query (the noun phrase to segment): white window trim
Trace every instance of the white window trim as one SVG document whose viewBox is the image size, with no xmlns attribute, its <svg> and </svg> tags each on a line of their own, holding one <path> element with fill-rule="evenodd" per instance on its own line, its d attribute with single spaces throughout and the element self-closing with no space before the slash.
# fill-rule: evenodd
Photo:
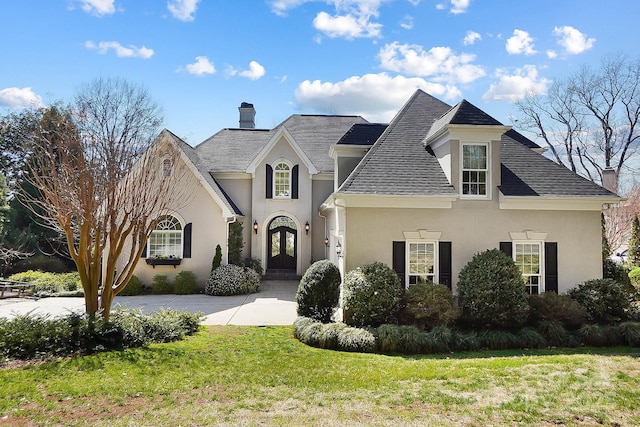
<svg viewBox="0 0 640 427">
<path fill-rule="evenodd" d="M 412 239 L 408 240 L 405 240 L 405 288 L 409 288 L 410 284 L 410 252 L 410 248 L 411 244 L 433 244 L 434 248 L 434 262 L 433 283 L 438 285 L 439 281 L 439 272 L 438 268 L 439 262 L 439 243 L 437 240 L 417 239 Z"/>
<path fill-rule="evenodd" d="M 288 200 L 292 199 L 292 182 L 293 164 L 285 159 L 279 159 L 272 163 L 273 176 L 272 183 L 272 189 L 273 199 Z M 280 164 L 286 164 L 289 169 L 288 179 L 289 195 L 287 196 L 278 196 L 276 190 L 276 185 L 277 181 L 276 176 L 277 175 L 276 168 Z"/>
<path fill-rule="evenodd" d="M 174 218 L 179 222 L 181 227 L 180 234 L 179 253 L 175 258 L 181 259 L 183 258 L 184 244 L 184 234 L 185 222 L 177 215 L 168 214 L 164 216 L 170 216 Z M 156 256 L 151 254 L 151 236 L 147 240 L 147 258 L 153 258 Z M 164 233 L 168 234 L 177 230 L 156 230 L 154 229 L 151 234 L 158 233 Z"/>
<path fill-rule="evenodd" d="M 513 240 L 512 243 L 512 257 L 515 263 L 516 261 L 516 245 L 520 244 L 539 245 L 539 262 L 540 270 L 538 274 L 539 278 L 538 295 L 545 293 L 545 255 L 544 250 L 545 246 L 543 240 Z M 523 281 L 525 276 L 523 274 Z"/>
<path fill-rule="evenodd" d="M 491 144 L 487 143 L 473 142 L 461 142 L 459 150 L 459 193 L 461 198 L 466 199 L 486 200 L 491 199 L 492 188 L 491 185 L 491 172 L 492 168 L 491 155 Z M 464 154 L 464 146 L 468 146 L 470 145 L 476 145 L 485 146 L 487 155 L 486 182 L 486 195 L 463 194 Z"/>
</svg>

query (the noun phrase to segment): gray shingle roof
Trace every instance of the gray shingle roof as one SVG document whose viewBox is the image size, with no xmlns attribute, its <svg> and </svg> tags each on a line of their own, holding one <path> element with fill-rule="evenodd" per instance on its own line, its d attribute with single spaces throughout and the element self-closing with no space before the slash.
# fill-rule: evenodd
<svg viewBox="0 0 640 427">
<path fill-rule="evenodd" d="M 418 89 L 405 105 L 337 192 L 351 194 L 427 195 L 451 195 L 457 193 L 449 183 L 435 156 L 423 147 L 422 142 L 435 120 L 450 109 L 449 105 Z"/>
<path fill-rule="evenodd" d="M 354 124 L 342 137 L 337 143 L 339 145 L 373 145 L 388 126 L 387 124 L 373 123 L 360 123 L 358 124 Z"/>
<path fill-rule="evenodd" d="M 450 124 L 489 126 L 502 126 L 502 123 L 501 123 L 486 113 L 464 99 L 457 104 L 445 113 L 435 121 L 429 130 L 426 138 L 429 138 L 437 133 L 446 126 Z"/>
<path fill-rule="evenodd" d="M 319 172 L 333 172 L 334 164 L 328 153 L 330 146 L 337 143 L 340 139 L 354 124 L 367 123 L 361 116 L 338 116 L 304 115 L 297 114 L 291 116 L 275 128 L 271 130 L 241 129 L 223 129 L 200 144 L 195 149 L 204 166 L 211 172 L 244 172 L 262 149 L 277 132 L 281 127 L 285 127 Z"/>
<path fill-rule="evenodd" d="M 537 153 L 520 140 L 512 138 L 508 131 L 501 137 L 501 182 L 500 191 L 506 196 L 538 196 L 559 197 L 563 196 L 592 197 L 604 196 L 609 197 L 617 197 L 616 195 L 600 186 L 574 173 L 568 169 Z"/>
</svg>

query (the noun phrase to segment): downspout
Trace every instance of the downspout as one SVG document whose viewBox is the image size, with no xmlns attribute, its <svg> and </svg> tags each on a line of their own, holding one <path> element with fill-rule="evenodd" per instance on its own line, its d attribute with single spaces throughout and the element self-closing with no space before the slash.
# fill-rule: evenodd
<svg viewBox="0 0 640 427">
<path fill-rule="evenodd" d="M 227 224 L 226 231 L 225 245 L 226 251 L 226 262 L 228 265 L 228 253 L 229 247 L 228 249 L 229 229 L 229 225 L 232 223 L 237 222 L 237 217 L 235 214 L 230 221 L 227 217 L 226 224 Z"/>
<path fill-rule="evenodd" d="M 324 231 L 325 229 L 324 236 L 325 236 L 324 239 L 326 239 L 328 238 L 327 227 L 327 220 L 326 216 L 322 215 L 320 209 L 318 212 L 318 215 L 324 219 Z M 325 256 L 325 259 L 328 259 L 328 245 L 326 244 L 324 244 L 324 240 L 323 240 Z"/>
</svg>

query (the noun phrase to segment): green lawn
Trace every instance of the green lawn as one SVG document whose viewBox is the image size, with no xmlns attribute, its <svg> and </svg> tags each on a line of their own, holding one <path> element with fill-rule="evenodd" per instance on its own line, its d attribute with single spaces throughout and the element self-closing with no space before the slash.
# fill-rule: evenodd
<svg viewBox="0 0 640 427">
<path fill-rule="evenodd" d="M 146 348 L 59 360 L 25 368 L 0 370 L 0 425 L 261 425 L 468 425 L 473 426 L 502 425 L 582 425 L 632 426 L 640 423 L 640 350 L 624 348 L 474 353 L 414 357 L 345 353 L 310 348 L 293 339 L 290 327 L 213 327 L 181 342 L 153 345 Z"/>
</svg>

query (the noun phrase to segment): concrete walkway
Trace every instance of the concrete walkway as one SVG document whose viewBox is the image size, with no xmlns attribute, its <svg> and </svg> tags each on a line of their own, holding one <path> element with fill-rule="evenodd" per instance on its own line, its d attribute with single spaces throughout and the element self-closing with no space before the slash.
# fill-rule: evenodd
<svg viewBox="0 0 640 427">
<path fill-rule="evenodd" d="M 144 312 L 152 312 L 162 308 L 169 308 L 184 311 L 204 313 L 205 318 L 202 323 L 206 325 L 292 325 L 297 316 L 296 311 L 295 295 L 299 281 L 263 281 L 259 293 L 247 295 L 219 297 L 204 295 L 155 295 L 133 296 L 117 296 L 114 301 L 114 309 L 123 308 L 140 309 Z M 80 297 L 56 297 L 36 300 L 12 298 L 0 300 L 0 317 L 11 318 L 17 315 L 30 313 L 56 316 L 84 312 L 84 299 Z"/>
</svg>

